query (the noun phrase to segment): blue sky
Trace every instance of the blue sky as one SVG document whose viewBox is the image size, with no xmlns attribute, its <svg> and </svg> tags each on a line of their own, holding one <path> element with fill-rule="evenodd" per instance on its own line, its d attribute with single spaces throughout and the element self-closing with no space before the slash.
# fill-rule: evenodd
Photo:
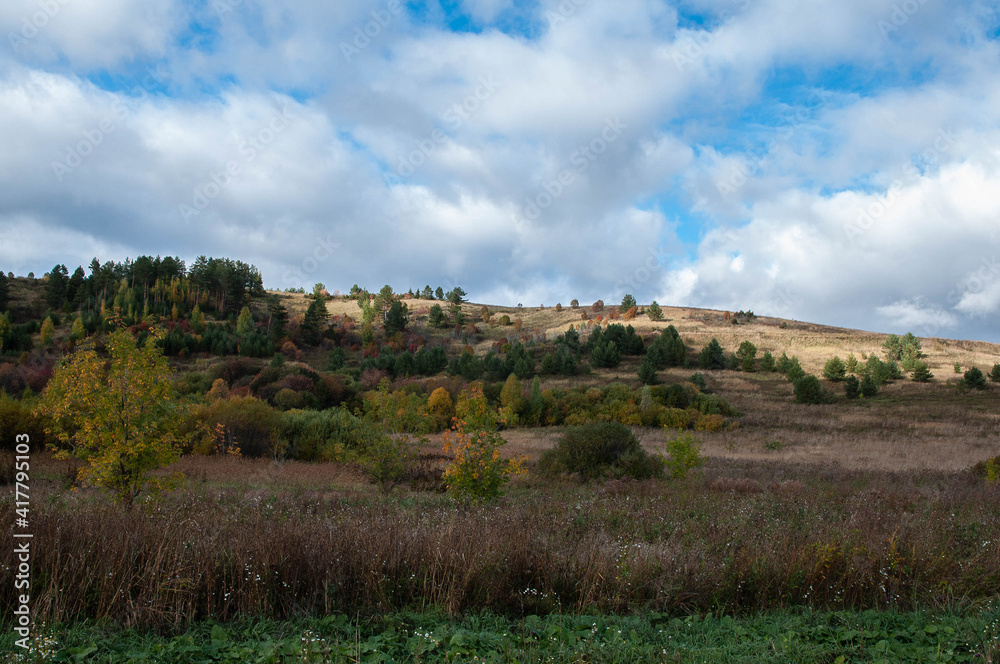
<svg viewBox="0 0 1000 664">
<path fill-rule="evenodd" d="M 711 0 L 400 1 L 164 0 L 10 0 L 0 10 L 0 133 L 7 148 L 0 157 L 0 269 L 21 274 L 141 254 L 226 255 L 258 264 L 268 286 L 397 287 L 462 285 L 475 300 L 501 304 L 617 300 L 628 290 L 643 302 L 735 309 L 879 331 L 1000 341 L 1000 270 L 993 255 L 1000 242 L 1000 56 L 998 11 L 990 2 Z"/>
</svg>

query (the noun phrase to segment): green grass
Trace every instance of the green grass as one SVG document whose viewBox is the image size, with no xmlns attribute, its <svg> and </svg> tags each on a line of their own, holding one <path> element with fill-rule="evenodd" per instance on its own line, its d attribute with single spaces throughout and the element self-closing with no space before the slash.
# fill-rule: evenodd
<svg viewBox="0 0 1000 664">
<path fill-rule="evenodd" d="M 38 630 L 37 638 L 47 643 L 39 654 L 15 656 L 13 662 L 164 663 L 407 662 L 985 662 L 995 662 L 1000 654 L 1000 607 L 991 604 L 965 616 L 930 613 L 781 611 L 737 618 L 716 615 L 677 617 L 654 613 L 639 617 L 553 615 L 512 620 L 489 614 L 473 614 L 452 621 L 443 612 L 397 613 L 368 619 L 338 615 L 286 622 L 246 621 L 229 624 L 201 623 L 178 635 L 120 629 L 111 624 L 87 624 Z M 13 652 L 13 635 L 0 639 L 0 649 Z"/>
</svg>

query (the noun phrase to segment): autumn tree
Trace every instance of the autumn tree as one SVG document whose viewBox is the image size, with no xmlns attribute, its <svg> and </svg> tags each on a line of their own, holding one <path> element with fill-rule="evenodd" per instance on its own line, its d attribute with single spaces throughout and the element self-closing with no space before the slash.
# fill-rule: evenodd
<svg viewBox="0 0 1000 664">
<path fill-rule="evenodd" d="M 61 449 L 58 454 L 63 457 L 75 456 L 89 463 L 80 473 L 81 479 L 109 490 L 117 501 L 129 507 L 143 490 L 157 491 L 169 485 L 170 479 L 150 477 L 150 472 L 175 461 L 179 456 L 175 441 L 177 414 L 168 377 L 170 373 L 169 366 L 157 343 L 165 334 L 156 328 L 139 347 L 127 329 L 117 329 L 107 340 L 107 361 L 91 348 L 82 349 L 66 357 L 56 369 L 43 395 L 41 410 L 52 421 L 46 431 L 59 441 Z"/>
</svg>

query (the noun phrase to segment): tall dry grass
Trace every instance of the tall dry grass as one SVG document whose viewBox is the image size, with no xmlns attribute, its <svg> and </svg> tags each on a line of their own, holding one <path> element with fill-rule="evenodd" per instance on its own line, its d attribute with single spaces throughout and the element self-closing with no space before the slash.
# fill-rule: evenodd
<svg viewBox="0 0 1000 664">
<path fill-rule="evenodd" d="M 88 492 L 39 494 L 33 505 L 32 595 L 35 619 L 55 622 L 107 617 L 134 626 L 176 625 L 209 618 L 224 620 L 240 615 L 265 615 L 280 619 L 301 612 L 372 611 L 437 605 L 453 612 L 485 608 L 504 613 L 628 611 L 761 610 L 790 606 L 909 609 L 918 606 L 960 605 L 1000 593 L 1000 490 L 962 474 L 855 473 L 832 468 L 812 471 L 800 466 L 714 460 L 700 477 L 679 483 L 618 482 L 580 487 L 571 483 L 528 483 L 499 504 L 475 508 L 456 508 L 443 496 L 416 494 L 394 497 L 295 488 L 189 486 L 157 503 L 123 512 Z M 14 607 L 13 569 L 0 568 L 0 605 L 7 616 Z M 5 498 L 0 526 L 13 528 L 13 508 Z"/>
</svg>

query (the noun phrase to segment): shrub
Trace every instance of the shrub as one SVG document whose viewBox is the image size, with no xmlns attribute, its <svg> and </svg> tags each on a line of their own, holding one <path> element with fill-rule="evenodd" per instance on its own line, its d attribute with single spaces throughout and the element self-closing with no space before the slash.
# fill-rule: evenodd
<svg viewBox="0 0 1000 664">
<path fill-rule="evenodd" d="M 984 479 L 988 482 L 993 483 L 1000 482 L 1000 455 L 977 463 L 971 468 L 972 474 L 979 478 Z"/>
<path fill-rule="evenodd" d="M 666 468 L 672 478 L 677 479 L 683 479 L 691 469 L 702 466 L 704 461 L 700 454 L 701 444 L 699 440 L 689 433 L 680 435 L 667 441 L 665 446 L 667 455 L 665 463 Z"/>
<path fill-rule="evenodd" d="M 854 374 L 858 374 L 858 361 L 852 352 L 848 357 L 845 363 L 845 369 L 847 373 Z"/>
<path fill-rule="evenodd" d="M 762 370 L 768 372 L 772 372 L 776 370 L 776 362 L 774 357 L 769 351 L 765 351 L 762 357 L 761 356 L 760 366 Z"/>
<path fill-rule="evenodd" d="M 931 373 L 927 364 L 923 362 L 917 361 L 911 373 L 911 379 L 915 382 L 928 382 L 933 378 L 933 374 Z"/>
<path fill-rule="evenodd" d="M 860 392 L 863 397 L 868 398 L 876 396 L 880 388 L 871 375 L 865 373 L 860 383 Z"/>
<path fill-rule="evenodd" d="M 647 315 L 651 321 L 661 321 L 663 318 L 663 312 L 661 306 L 654 300 L 646 310 Z"/>
<path fill-rule="evenodd" d="M 829 359 L 824 365 L 823 374 L 826 379 L 834 382 L 838 382 L 844 380 L 847 372 L 845 363 L 837 356 Z"/>
<path fill-rule="evenodd" d="M 565 472 L 572 473 L 585 480 L 603 477 L 619 477 L 627 475 L 639 479 L 659 476 L 662 472 L 662 465 L 658 469 L 656 463 L 642 458 L 648 456 L 628 427 L 619 423 L 597 422 L 582 425 L 568 429 L 555 447 L 544 452 L 538 466 L 546 474 Z"/>
<path fill-rule="evenodd" d="M 480 389 L 474 386 L 471 390 L 460 395 L 457 411 L 455 431 L 446 434 L 444 440 L 444 453 L 453 455 L 453 459 L 446 467 L 443 478 L 450 494 L 460 502 L 484 502 L 499 497 L 512 476 L 523 472 L 523 457 L 506 460 L 500 456 L 500 448 L 507 442 L 496 432 L 497 418 Z"/>
<path fill-rule="evenodd" d="M 214 430 L 221 424 L 239 447 L 243 455 L 248 457 L 271 456 L 277 441 L 277 431 L 280 420 L 278 414 L 267 403 L 251 397 L 236 397 L 228 399 L 221 399 L 199 409 L 195 416 L 210 430 Z"/>
<path fill-rule="evenodd" d="M 988 376 L 991 382 L 1000 382 L 1000 364 L 994 364 L 993 369 L 989 372 Z"/>
<path fill-rule="evenodd" d="M 793 384 L 794 397 L 796 402 L 804 404 L 818 404 L 823 402 L 824 398 L 822 388 L 818 378 L 813 375 L 805 375 L 795 380 Z"/>
<path fill-rule="evenodd" d="M 702 350 L 699 355 L 698 362 L 699 368 L 711 370 L 716 370 L 725 369 L 727 364 L 724 353 L 717 339 L 713 338 Z"/>
<path fill-rule="evenodd" d="M 571 308 L 575 309 L 579 307 L 579 303 L 578 299 L 572 299 L 570 303 Z"/>
<path fill-rule="evenodd" d="M 845 395 L 849 399 L 857 399 L 860 394 L 860 382 L 856 376 L 852 375 L 846 378 L 844 382 Z"/>
<path fill-rule="evenodd" d="M 416 447 L 407 435 L 392 436 L 383 433 L 372 437 L 367 444 L 360 463 L 362 470 L 371 482 L 378 485 L 382 493 L 388 493 L 397 485 L 410 478 L 418 456 Z"/>
<path fill-rule="evenodd" d="M 973 367 L 964 373 L 963 382 L 967 388 L 982 390 L 987 388 L 987 381 L 985 376 L 982 371 L 975 367 Z"/>
<path fill-rule="evenodd" d="M 696 431 L 708 431 L 713 432 L 722 431 L 725 426 L 725 418 L 720 414 L 701 414 L 698 418 L 693 427 Z"/>
<path fill-rule="evenodd" d="M 957 361 L 954 365 L 954 373 L 959 374 L 963 373 L 962 372 L 961 364 Z"/>
<path fill-rule="evenodd" d="M 593 303 L 592 308 L 593 312 L 597 313 L 604 310 L 604 304 L 603 300 L 598 300 Z"/>
<path fill-rule="evenodd" d="M 658 416 L 658 424 L 665 429 L 675 429 L 682 430 L 686 429 L 690 426 L 692 418 L 691 414 L 687 409 L 666 407 L 662 409 Z"/>
<path fill-rule="evenodd" d="M 788 380 L 794 382 L 806 375 L 799 362 L 798 358 L 793 356 L 789 362 L 789 366 L 785 374 Z"/>
<path fill-rule="evenodd" d="M 700 373 L 695 373 L 690 377 L 689 381 L 698 388 L 698 390 L 704 393 L 709 393 L 705 380 L 704 375 Z"/>
<path fill-rule="evenodd" d="M 740 345 L 734 356 L 738 363 L 738 368 L 745 372 L 753 372 L 755 369 L 757 348 L 752 342 L 745 340 Z"/>
<path fill-rule="evenodd" d="M 450 394 L 444 387 L 437 387 L 431 394 L 428 401 L 427 408 L 428 414 L 434 418 L 439 430 L 447 427 L 450 423 L 455 414 L 454 404 Z"/>
</svg>

